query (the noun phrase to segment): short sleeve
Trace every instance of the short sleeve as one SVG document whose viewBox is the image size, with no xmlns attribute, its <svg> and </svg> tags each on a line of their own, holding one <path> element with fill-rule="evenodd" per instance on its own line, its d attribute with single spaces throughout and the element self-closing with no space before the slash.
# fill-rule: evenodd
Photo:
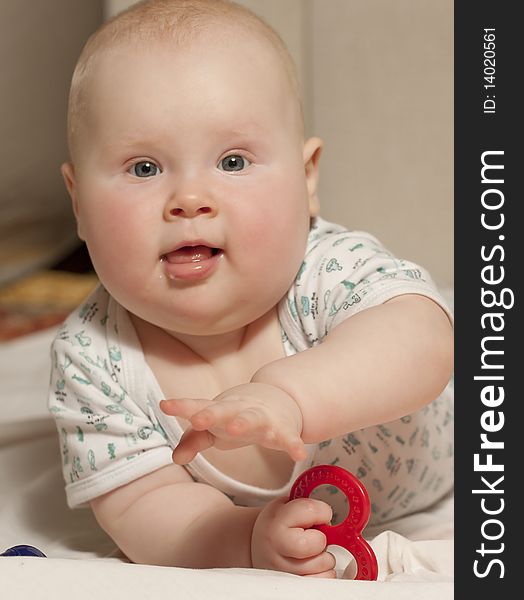
<svg viewBox="0 0 524 600">
<path fill-rule="evenodd" d="M 300 351 L 322 342 L 328 332 L 346 319 L 367 308 L 377 305 L 402 294 L 419 294 L 430 298 L 441 306 L 451 320 L 451 313 L 427 271 L 414 263 L 394 257 L 374 236 L 362 231 L 347 231 L 341 226 L 329 223 L 321 219 L 316 219 L 311 231 L 304 261 L 293 285 L 279 306 L 279 317 L 286 336 L 296 349 Z"/>
<path fill-rule="evenodd" d="M 58 430 L 67 498 L 70 507 L 79 506 L 98 496 L 171 462 L 171 451 L 165 433 L 154 417 L 151 398 L 134 399 L 130 396 L 123 380 L 122 349 L 114 343 L 108 346 L 105 331 L 108 316 L 93 310 L 91 302 L 91 322 L 81 318 L 82 308 L 61 327 L 51 349 L 52 366 L 49 399 L 49 409 L 53 416 Z"/>
</svg>

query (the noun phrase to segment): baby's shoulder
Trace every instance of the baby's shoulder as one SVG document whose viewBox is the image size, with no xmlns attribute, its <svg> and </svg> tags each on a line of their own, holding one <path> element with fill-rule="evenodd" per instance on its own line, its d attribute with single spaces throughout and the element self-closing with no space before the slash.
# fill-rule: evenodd
<svg viewBox="0 0 524 600">
<path fill-rule="evenodd" d="M 98 285 L 67 317 L 59 327 L 53 342 L 53 347 L 58 347 L 66 345 L 90 345 L 94 338 L 104 338 L 110 319 L 109 317 L 111 298 L 109 294 L 102 285 Z"/>
<path fill-rule="evenodd" d="M 376 251 L 383 251 L 384 249 L 380 241 L 374 236 L 367 232 L 359 230 L 353 230 L 340 224 L 329 222 L 319 217 L 315 217 L 312 221 L 308 238 L 305 257 L 317 255 L 335 251 L 345 252 L 349 249 L 352 252 L 366 248 Z"/>
<path fill-rule="evenodd" d="M 326 276 L 330 284 L 339 280 L 344 280 L 372 259 L 379 257 L 383 259 L 392 257 L 391 253 L 386 249 L 376 237 L 369 233 L 359 230 L 352 230 L 341 225 L 329 222 L 317 217 L 313 220 L 310 230 L 306 249 L 303 261 L 294 284 L 301 287 L 313 281 L 314 285 L 326 283 Z"/>
</svg>

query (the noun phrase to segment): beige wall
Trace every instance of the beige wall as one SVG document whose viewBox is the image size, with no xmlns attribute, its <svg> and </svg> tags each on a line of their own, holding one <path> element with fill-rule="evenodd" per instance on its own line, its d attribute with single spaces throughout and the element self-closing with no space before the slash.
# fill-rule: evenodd
<svg viewBox="0 0 524 600">
<path fill-rule="evenodd" d="M 312 114 L 311 129 L 326 140 L 320 187 L 325 217 L 341 221 L 351 227 L 370 230 L 397 254 L 417 261 L 428 268 L 440 284 L 452 285 L 453 278 L 453 0 L 313 0 L 309 36 L 312 41 L 311 64 Z"/>
<path fill-rule="evenodd" d="M 36 268 L 56 261 L 78 243 L 69 199 L 59 171 L 60 165 L 67 157 L 65 124 L 68 88 L 75 62 L 86 38 L 102 20 L 102 0 L 0 0 L 0 138 L 2 142 L 0 146 L 0 284 Z"/>
</svg>

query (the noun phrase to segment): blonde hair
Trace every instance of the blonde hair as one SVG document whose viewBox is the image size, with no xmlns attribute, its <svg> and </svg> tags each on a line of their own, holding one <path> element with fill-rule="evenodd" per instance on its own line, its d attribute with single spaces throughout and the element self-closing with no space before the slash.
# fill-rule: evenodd
<svg viewBox="0 0 524 600">
<path fill-rule="evenodd" d="M 167 40 L 182 45 L 194 39 L 217 24 L 228 22 L 268 41 L 277 53 L 297 102 L 301 124 L 303 128 L 303 114 L 300 87 L 295 64 L 285 44 L 277 32 L 262 19 L 245 7 L 230 0 L 141 0 L 109 20 L 93 33 L 86 43 L 77 62 L 72 78 L 69 97 L 67 124 L 67 132 L 70 155 L 73 161 L 83 117 L 88 101 L 86 90 L 88 76 L 97 57 L 108 49 L 120 44 L 131 43 L 136 44 Z"/>
</svg>

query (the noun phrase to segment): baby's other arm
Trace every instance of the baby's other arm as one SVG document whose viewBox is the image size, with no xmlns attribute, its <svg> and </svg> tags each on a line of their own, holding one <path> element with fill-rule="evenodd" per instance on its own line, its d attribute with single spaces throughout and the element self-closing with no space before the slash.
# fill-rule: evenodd
<svg viewBox="0 0 524 600">
<path fill-rule="evenodd" d="M 430 299 L 419 295 L 407 294 L 393 298 L 385 303 L 362 311 L 344 321 L 332 330 L 321 344 L 292 356 L 267 364 L 255 374 L 251 381 L 274 385 L 287 392 L 299 405 L 303 418 L 302 438 L 305 443 L 314 443 L 366 427 L 394 420 L 418 410 L 436 398 L 449 381 L 453 366 L 453 338 L 451 324 L 443 309 Z"/>
<path fill-rule="evenodd" d="M 294 574 L 334 577 L 334 557 L 325 551 L 327 541 L 323 533 L 309 528 L 314 524 L 329 522 L 332 513 L 328 505 L 318 500 L 302 499 L 287 503 L 285 498 L 275 500 L 262 509 L 236 506 L 220 491 L 206 484 L 195 483 L 184 469 L 177 465 L 169 465 L 91 501 L 91 506 L 100 525 L 131 560 L 137 563 L 194 568 L 251 567 L 286 571 Z"/>
<path fill-rule="evenodd" d="M 252 528 L 261 509 L 237 507 L 220 491 L 208 485 L 194 482 L 184 468 L 173 464 L 155 471 L 91 501 L 91 507 L 100 525 L 131 561 L 136 563 L 197 568 L 230 567 L 251 567 L 250 547 Z"/>
</svg>

